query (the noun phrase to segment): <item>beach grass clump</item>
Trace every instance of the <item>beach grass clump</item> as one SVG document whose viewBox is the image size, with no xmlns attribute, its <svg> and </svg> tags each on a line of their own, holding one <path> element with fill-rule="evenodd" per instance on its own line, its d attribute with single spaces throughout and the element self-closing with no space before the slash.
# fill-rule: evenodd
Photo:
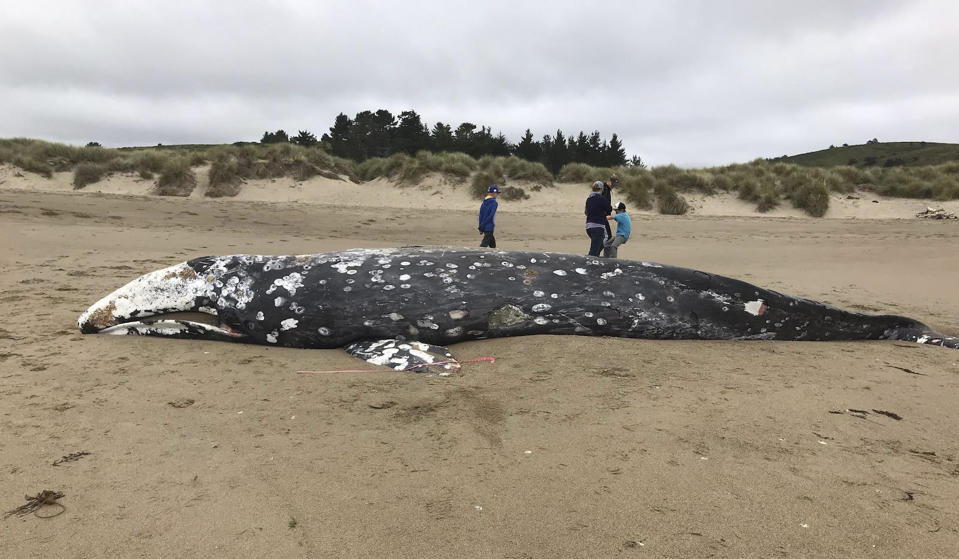
<svg viewBox="0 0 959 559">
<path fill-rule="evenodd" d="M 584 163 L 570 163 L 563 166 L 556 175 L 556 180 L 560 182 L 572 183 L 583 182 L 593 182 L 597 180 L 606 180 L 614 174 L 623 175 L 629 173 L 628 168 L 595 167 Z"/>
<path fill-rule="evenodd" d="M 208 186 L 205 192 L 205 196 L 214 198 L 223 197 L 234 197 L 239 193 L 242 179 L 239 173 L 239 166 L 238 159 L 234 156 L 224 152 L 216 155 L 213 160 L 209 172 L 209 181 Z"/>
<path fill-rule="evenodd" d="M 45 161 L 32 157 L 24 155 L 16 155 L 13 160 L 13 164 L 23 170 L 43 176 L 47 178 L 51 178 L 53 174 L 53 167 Z"/>
<path fill-rule="evenodd" d="M 197 182 L 196 176 L 190 164 L 190 158 L 185 156 L 172 156 L 164 165 L 157 181 L 155 190 L 156 194 L 163 196 L 189 196 L 196 186 Z"/>
<path fill-rule="evenodd" d="M 87 161 L 78 164 L 74 171 L 74 176 L 72 184 L 74 190 L 81 189 L 86 186 L 100 181 L 105 176 L 110 172 L 104 163 L 91 162 Z"/>
<path fill-rule="evenodd" d="M 689 205 L 685 198 L 677 192 L 667 182 L 659 182 L 655 191 L 657 204 L 657 211 L 662 214 L 667 215 L 683 215 L 687 213 L 689 209 Z"/>
<path fill-rule="evenodd" d="M 829 190 L 825 183 L 817 181 L 807 181 L 801 183 L 790 192 L 788 196 L 793 206 L 804 211 L 809 215 L 815 217 L 822 217 L 827 211 L 829 207 Z"/>
<path fill-rule="evenodd" d="M 653 208 L 653 200 L 652 193 L 656 186 L 657 181 L 651 173 L 644 171 L 639 173 L 632 173 L 626 174 L 621 178 L 619 188 L 613 192 L 613 196 L 625 196 L 632 206 L 638 209 L 648 210 Z"/>
<path fill-rule="evenodd" d="M 481 199 L 487 195 L 489 186 L 494 185 L 498 185 L 502 191 L 505 181 L 505 177 L 491 170 L 483 170 L 475 173 L 472 178 L 470 184 L 470 192 L 474 198 Z"/>
<path fill-rule="evenodd" d="M 506 186 L 501 189 L 499 196 L 500 197 L 507 201 L 525 200 L 531 198 L 522 187 Z"/>
</svg>

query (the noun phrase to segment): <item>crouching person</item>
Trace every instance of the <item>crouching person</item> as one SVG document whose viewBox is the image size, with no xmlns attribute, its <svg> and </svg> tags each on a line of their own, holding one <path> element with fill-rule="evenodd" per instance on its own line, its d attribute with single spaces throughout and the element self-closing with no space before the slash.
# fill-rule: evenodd
<svg viewBox="0 0 959 559">
<path fill-rule="evenodd" d="M 608 258 L 618 258 L 618 247 L 627 242 L 631 232 L 631 221 L 630 217 L 626 212 L 626 205 L 622 202 L 620 202 L 613 208 L 614 214 L 606 217 L 608 221 L 616 221 L 617 226 L 615 235 L 604 243 L 604 256 Z"/>
</svg>

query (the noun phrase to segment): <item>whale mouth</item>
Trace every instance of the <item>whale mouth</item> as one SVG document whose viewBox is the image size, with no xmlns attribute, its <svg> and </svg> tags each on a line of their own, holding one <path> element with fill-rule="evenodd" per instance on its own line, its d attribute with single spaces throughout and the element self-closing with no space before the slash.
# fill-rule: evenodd
<svg viewBox="0 0 959 559">
<path fill-rule="evenodd" d="M 145 318 L 123 320 L 102 328 L 94 328 L 90 333 L 113 335 L 144 335 L 165 337 L 184 338 L 225 339 L 235 340 L 247 337 L 244 333 L 235 330 L 227 324 L 219 321 L 216 315 L 199 312 L 182 311 L 178 312 L 163 313 Z"/>
<path fill-rule="evenodd" d="M 125 322 L 98 331 L 99 334 L 118 335 L 142 335 L 166 337 L 183 338 L 225 339 L 234 340 L 247 337 L 244 333 L 237 332 L 225 324 L 217 325 L 187 320 L 159 318 L 152 318 L 148 320 Z"/>
</svg>

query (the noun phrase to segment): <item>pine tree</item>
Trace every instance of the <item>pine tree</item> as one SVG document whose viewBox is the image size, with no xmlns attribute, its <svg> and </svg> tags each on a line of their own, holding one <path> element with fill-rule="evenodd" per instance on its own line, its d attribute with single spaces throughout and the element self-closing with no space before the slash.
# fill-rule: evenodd
<svg viewBox="0 0 959 559">
<path fill-rule="evenodd" d="M 606 152 L 606 166 L 612 167 L 625 165 L 627 160 L 626 157 L 626 153 L 621 141 L 618 138 L 617 134 L 613 133 Z"/>
<path fill-rule="evenodd" d="M 432 149 L 437 152 L 448 152 L 454 150 L 454 138 L 451 126 L 438 121 L 433 127 L 431 133 L 431 141 Z"/>
<path fill-rule="evenodd" d="M 293 137 L 290 141 L 295 144 L 306 147 L 310 147 L 316 145 L 318 141 L 315 135 L 305 130 L 299 130 L 297 136 Z"/>
<path fill-rule="evenodd" d="M 344 113 L 340 113 L 336 118 L 333 126 L 330 128 L 329 141 L 331 148 L 332 154 L 339 157 L 350 158 L 355 157 L 350 148 L 353 121 L 347 117 Z"/>
<path fill-rule="evenodd" d="M 530 129 L 526 129 L 524 136 L 521 140 L 515 147 L 513 153 L 518 157 L 532 162 L 539 161 L 541 152 L 539 143 L 534 140 Z"/>
</svg>

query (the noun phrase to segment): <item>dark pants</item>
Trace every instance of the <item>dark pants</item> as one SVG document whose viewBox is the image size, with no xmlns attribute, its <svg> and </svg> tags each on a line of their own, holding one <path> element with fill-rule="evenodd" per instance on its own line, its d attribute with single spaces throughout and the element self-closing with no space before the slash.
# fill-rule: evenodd
<svg viewBox="0 0 959 559">
<path fill-rule="evenodd" d="M 483 231 L 483 239 L 480 245 L 482 247 L 496 248 L 496 243 L 493 230 L 488 231 Z"/>
<path fill-rule="evenodd" d="M 587 233 L 591 240 L 590 247 L 588 255 L 593 256 L 599 256 L 604 246 L 604 242 L 606 238 L 606 232 L 604 228 L 596 227 L 586 229 Z"/>
</svg>

